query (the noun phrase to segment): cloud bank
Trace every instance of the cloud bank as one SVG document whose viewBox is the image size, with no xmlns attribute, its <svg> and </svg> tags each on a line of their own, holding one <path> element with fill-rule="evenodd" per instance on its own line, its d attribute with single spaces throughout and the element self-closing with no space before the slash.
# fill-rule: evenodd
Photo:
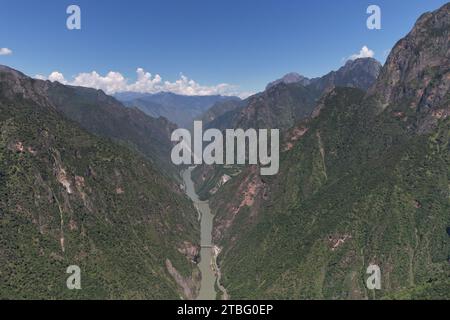
<svg viewBox="0 0 450 320">
<path fill-rule="evenodd" d="M 11 49 L 7 48 L 0 48 L 0 56 L 11 55 L 13 54 L 11 53 L 13 53 Z"/>
<path fill-rule="evenodd" d="M 57 81 L 63 84 L 77 86 L 88 87 L 102 90 L 108 94 L 114 94 L 120 92 L 155 93 L 162 92 L 170 92 L 182 95 L 188 95 L 190 96 L 197 95 L 201 96 L 214 95 L 247 97 L 249 93 L 240 92 L 236 86 L 224 83 L 216 85 L 210 86 L 201 85 L 195 81 L 181 74 L 179 79 L 173 82 L 163 80 L 159 74 L 153 75 L 142 68 L 136 69 L 136 80 L 132 82 L 125 78 L 121 73 L 112 71 L 103 76 L 95 71 L 88 73 L 81 73 L 77 75 L 71 80 L 67 80 L 62 73 L 55 71 L 51 73 L 48 77 L 41 75 L 36 75 L 35 78 L 43 80 Z"/>
</svg>

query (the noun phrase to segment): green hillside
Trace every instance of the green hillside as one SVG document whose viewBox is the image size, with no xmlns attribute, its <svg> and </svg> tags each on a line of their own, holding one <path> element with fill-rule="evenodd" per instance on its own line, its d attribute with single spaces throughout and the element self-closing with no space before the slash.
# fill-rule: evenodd
<svg viewBox="0 0 450 320">
<path fill-rule="evenodd" d="M 63 298 L 90 299 L 164 299 L 192 298 L 198 290 L 198 271 L 187 249 L 196 248 L 199 242 L 199 228 L 195 210 L 179 188 L 156 171 L 150 162 L 128 149 L 87 133 L 58 113 L 45 96 L 22 81 L 22 75 L 12 70 L 0 71 L 0 266 L 0 298 L 17 299 L 59 299 Z M 69 265 L 78 265 L 81 269 L 82 290 L 69 291 L 66 287 L 66 270 Z M 175 269 L 169 270 L 170 263 Z"/>
<path fill-rule="evenodd" d="M 265 298 L 314 299 L 380 298 L 387 294 L 431 283 L 448 283 L 450 244 L 446 229 L 450 224 L 450 206 L 449 189 L 450 183 L 449 120 L 443 121 L 432 135 L 420 136 L 406 132 L 405 123 L 388 113 L 370 116 L 363 106 L 363 93 L 354 89 L 338 89 L 327 98 L 320 116 L 307 124 L 309 130 L 292 150 L 284 153 L 279 176 L 263 181 L 252 177 L 255 171 L 244 172 L 245 180 L 255 181 L 254 203 L 249 207 L 243 207 L 235 218 L 233 226 L 220 240 L 226 251 L 221 259 L 224 285 L 233 298 Z M 212 200 L 213 207 L 217 208 L 216 229 L 234 216 L 226 208 L 235 208 L 242 199 L 241 194 L 233 194 L 242 179 L 224 186 L 222 192 Z M 366 269 L 371 264 L 378 264 L 382 271 L 382 290 L 375 294 L 365 289 Z M 238 201 L 230 204 L 229 199 L 234 197 Z"/>
</svg>

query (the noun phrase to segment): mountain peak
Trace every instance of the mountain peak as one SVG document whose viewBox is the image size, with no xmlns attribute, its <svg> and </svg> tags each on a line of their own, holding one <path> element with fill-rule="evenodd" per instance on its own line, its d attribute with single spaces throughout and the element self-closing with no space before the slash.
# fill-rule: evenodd
<svg viewBox="0 0 450 320">
<path fill-rule="evenodd" d="M 344 66 L 342 67 L 345 68 L 359 66 L 381 66 L 380 61 L 379 63 L 376 59 L 369 57 L 365 58 L 361 58 L 353 59 L 348 60 Z"/>
<path fill-rule="evenodd" d="M 295 83 L 299 83 L 304 86 L 306 86 L 310 84 L 310 79 L 301 75 L 300 74 L 295 72 L 292 72 L 285 75 L 281 78 L 274 81 L 270 83 L 266 86 L 266 90 L 271 88 L 281 83 L 288 84 Z"/>
<path fill-rule="evenodd" d="M 3 77 L 7 76 L 11 77 L 15 79 L 22 79 L 27 78 L 27 76 L 21 72 L 5 65 L 1 65 L 0 63 L 0 75 L 3 75 Z"/>
<path fill-rule="evenodd" d="M 361 89 L 365 91 L 371 87 L 378 77 L 382 66 L 376 59 L 370 58 L 360 58 L 347 61 L 345 65 L 340 68 L 336 71 L 333 71 L 322 77 L 311 80 L 311 85 L 315 87 L 318 91 L 326 92 L 337 86 L 342 87 L 352 87 Z"/>
<path fill-rule="evenodd" d="M 399 108 L 411 108 L 426 116 L 419 125 L 419 131 L 426 131 L 430 124 L 438 121 L 433 114 L 437 112 L 440 117 L 450 115 L 449 99 L 450 81 L 450 2 L 437 10 L 423 15 L 419 18 L 411 32 L 396 44 L 388 58 L 375 85 L 369 91 L 369 96 L 376 96 L 380 102 L 383 109 L 389 106 Z"/>
</svg>

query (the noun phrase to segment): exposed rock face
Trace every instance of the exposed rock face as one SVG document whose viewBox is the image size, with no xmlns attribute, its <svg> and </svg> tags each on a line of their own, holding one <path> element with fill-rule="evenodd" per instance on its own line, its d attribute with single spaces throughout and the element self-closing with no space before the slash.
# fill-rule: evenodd
<svg viewBox="0 0 450 320">
<path fill-rule="evenodd" d="M 197 268 L 195 271 L 194 269 L 192 277 L 183 277 L 176 269 L 172 264 L 172 263 L 168 258 L 166 261 L 166 266 L 167 270 L 181 289 L 182 289 L 182 293 L 181 297 L 184 299 L 193 300 L 197 297 L 200 290 L 201 275 Z"/>
<path fill-rule="evenodd" d="M 419 112 L 420 116 L 416 124 L 418 132 L 426 132 L 433 128 L 439 119 L 447 117 L 450 111 L 450 97 L 449 93 L 450 85 L 450 4 L 446 4 L 440 10 L 422 15 L 411 32 L 403 39 L 398 42 L 390 54 L 377 82 L 369 91 L 370 96 L 377 96 L 383 109 L 389 106 L 401 110 L 408 109 Z"/>
<path fill-rule="evenodd" d="M 228 232 L 237 218 L 245 208 L 250 208 L 249 214 L 246 218 L 247 220 L 241 227 L 251 224 L 260 209 L 260 205 L 265 196 L 268 191 L 266 185 L 259 175 L 257 166 L 250 166 L 242 174 L 242 178 L 235 181 L 231 180 L 228 184 L 222 187 L 229 196 L 228 198 L 214 197 L 211 200 L 214 208 L 221 208 L 220 213 L 214 217 L 214 226 L 213 235 L 214 243 L 220 243 L 226 236 L 230 246 L 235 235 Z"/>
<path fill-rule="evenodd" d="M 345 65 L 336 71 L 333 71 L 322 77 L 311 80 L 311 85 L 321 92 L 325 92 L 330 90 L 334 87 L 352 87 L 361 89 L 365 91 L 369 89 L 374 84 L 378 77 L 382 66 L 378 61 L 372 58 L 359 58 L 359 59 L 347 61 Z"/>
<path fill-rule="evenodd" d="M 178 249 L 179 252 L 185 255 L 188 259 L 188 260 L 196 263 L 199 257 L 200 253 L 200 247 L 197 245 L 195 245 L 190 242 L 185 241 Z"/>
</svg>

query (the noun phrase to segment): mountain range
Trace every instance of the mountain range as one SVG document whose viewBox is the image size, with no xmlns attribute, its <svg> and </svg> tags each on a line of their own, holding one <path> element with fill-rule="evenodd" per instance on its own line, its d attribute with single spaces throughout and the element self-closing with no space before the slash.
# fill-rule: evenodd
<svg viewBox="0 0 450 320">
<path fill-rule="evenodd" d="M 217 128 L 223 130 L 227 128 L 276 128 L 284 130 L 291 127 L 298 121 L 310 115 L 321 96 L 336 87 L 342 86 L 351 87 L 367 90 L 376 80 L 381 69 L 381 64 L 373 58 L 363 58 L 349 61 L 337 71 L 333 71 L 320 78 L 310 79 L 291 73 L 280 79 L 268 85 L 265 91 L 247 98 L 244 103 L 230 102 L 222 109 L 229 110 L 213 117 L 204 126 L 211 128 Z M 220 102 L 214 108 L 220 109 Z"/>
<path fill-rule="evenodd" d="M 409 33 L 395 45 L 383 66 L 372 58 L 350 60 L 340 69 L 313 80 L 293 72 L 269 84 L 265 90 L 244 100 L 234 97 L 210 96 L 182 96 L 171 93 L 146 94 L 125 92 L 112 97 L 99 90 L 65 85 L 31 78 L 12 68 L 0 65 L 0 298 L 15 299 L 195 299 L 199 294 L 202 275 L 198 266 L 201 251 L 198 212 L 186 195 L 179 175 L 183 168 L 172 165 L 170 135 L 178 127 L 191 128 L 193 120 L 202 119 L 206 128 L 231 129 L 281 129 L 280 170 L 276 176 L 261 176 L 258 165 L 197 166 L 191 175 L 201 200 L 207 200 L 214 216 L 212 237 L 217 257 L 218 287 L 233 299 L 450 299 L 450 3 L 435 11 L 423 14 Z M 83 290 L 66 290 L 67 266 L 81 266 Z M 367 268 L 374 265 L 381 269 L 381 290 L 369 290 L 366 285 Z"/>
<path fill-rule="evenodd" d="M 333 71 L 322 77 L 310 79 L 295 72 L 289 73 L 282 77 L 282 78 L 268 84 L 265 90 L 267 90 L 281 83 L 288 84 L 296 83 L 306 87 L 311 86 L 320 91 L 324 91 L 333 86 L 354 87 L 366 90 L 370 87 L 378 76 L 381 69 L 381 64 L 376 60 L 372 58 L 359 58 L 352 60 L 348 60 L 345 65 L 336 71 Z"/>
<path fill-rule="evenodd" d="M 229 97 L 216 95 L 210 96 L 188 96 L 180 95 L 168 92 L 164 92 L 153 94 L 146 94 L 126 93 L 116 94 L 116 98 L 122 101 L 126 106 L 138 108 L 148 115 L 156 118 L 163 117 L 176 124 L 181 128 L 191 129 L 193 125 L 193 121 L 198 119 L 213 106 L 217 103 L 224 102 L 237 102 L 241 100 L 236 97 Z"/>
</svg>

